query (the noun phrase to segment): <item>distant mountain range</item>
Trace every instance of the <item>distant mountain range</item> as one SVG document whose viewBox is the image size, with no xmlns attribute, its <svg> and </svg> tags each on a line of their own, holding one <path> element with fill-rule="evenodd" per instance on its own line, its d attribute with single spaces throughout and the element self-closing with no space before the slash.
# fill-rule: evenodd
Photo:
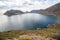
<svg viewBox="0 0 60 40">
<path fill-rule="evenodd" d="M 5 12 L 4 15 L 10 16 L 15 15 L 21 14 L 25 13 L 19 10 L 9 10 Z"/>
<path fill-rule="evenodd" d="M 32 10 L 31 13 L 37 13 L 41 10 Z"/>
</svg>

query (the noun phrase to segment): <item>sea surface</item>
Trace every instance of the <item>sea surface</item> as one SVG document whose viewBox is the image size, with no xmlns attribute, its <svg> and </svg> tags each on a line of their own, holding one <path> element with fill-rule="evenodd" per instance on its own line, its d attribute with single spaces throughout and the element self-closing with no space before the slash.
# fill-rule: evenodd
<svg viewBox="0 0 60 40">
<path fill-rule="evenodd" d="M 38 28 L 47 28 L 48 26 L 48 24 L 55 24 L 53 23 L 60 21 L 56 19 L 58 18 L 52 15 L 45 15 L 34 13 L 26 13 L 24 14 L 18 15 L 14 15 L 9 17 L 6 15 L 0 15 L 0 32 L 8 31 L 13 30 L 36 30 Z"/>
</svg>

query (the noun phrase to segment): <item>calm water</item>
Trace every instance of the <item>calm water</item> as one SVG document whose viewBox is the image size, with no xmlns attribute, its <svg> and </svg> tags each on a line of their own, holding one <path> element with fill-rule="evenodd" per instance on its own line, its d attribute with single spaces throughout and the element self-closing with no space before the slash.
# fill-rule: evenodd
<svg viewBox="0 0 60 40">
<path fill-rule="evenodd" d="M 46 28 L 48 24 L 54 24 L 52 23 L 56 22 L 56 17 L 55 17 L 51 15 L 44 15 L 31 13 L 26 13 L 28 14 L 16 15 L 9 17 L 5 15 L 0 15 L 0 32 L 3 31 L 16 30 L 31 30 L 29 29 L 33 30 L 39 28 Z"/>
</svg>

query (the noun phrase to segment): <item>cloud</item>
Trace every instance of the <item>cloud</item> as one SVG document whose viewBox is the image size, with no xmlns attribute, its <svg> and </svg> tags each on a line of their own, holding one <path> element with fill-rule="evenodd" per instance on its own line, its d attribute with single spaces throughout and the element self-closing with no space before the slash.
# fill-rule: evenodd
<svg viewBox="0 0 60 40">
<path fill-rule="evenodd" d="M 0 0 L 0 10 L 7 10 L 12 9 L 16 9 L 24 11 L 29 11 L 35 9 L 44 9 L 48 7 L 57 3 L 60 2 L 60 0 Z"/>
<path fill-rule="evenodd" d="M 0 6 L 4 6 L 5 4 L 4 3 L 0 1 Z"/>
</svg>

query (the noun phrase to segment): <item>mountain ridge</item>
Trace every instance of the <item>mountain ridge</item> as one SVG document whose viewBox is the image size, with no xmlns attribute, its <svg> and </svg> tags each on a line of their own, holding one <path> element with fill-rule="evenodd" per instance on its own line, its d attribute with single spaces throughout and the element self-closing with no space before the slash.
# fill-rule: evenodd
<svg viewBox="0 0 60 40">
<path fill-rule="evenodd" d="M 42 11 L 41 11 L 38 13 L 45 14 L 49 14 L 53 15 L 58 16 L 60 17 L 60 3 L 58 3 L 54 5 L 47 8 Z"/>
</svg>

